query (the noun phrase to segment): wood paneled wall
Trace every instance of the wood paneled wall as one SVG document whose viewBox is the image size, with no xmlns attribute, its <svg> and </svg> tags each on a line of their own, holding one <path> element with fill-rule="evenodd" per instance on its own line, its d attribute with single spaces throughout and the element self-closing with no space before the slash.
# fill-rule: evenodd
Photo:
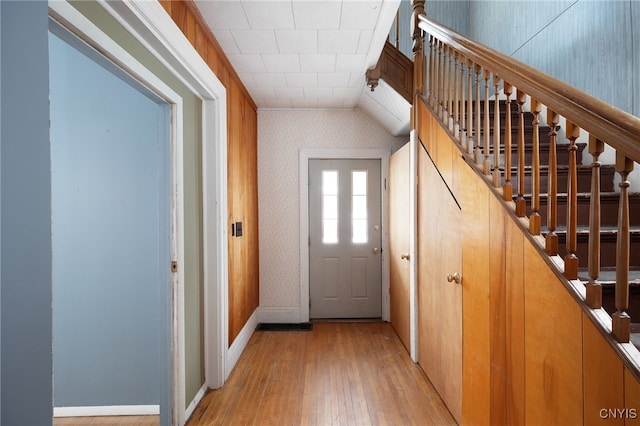
<svg viewBox="0 0 640 426">
<path fill-rule="evenodd" d="M 230 346 L 259 304 L 258 226 L 257 143 L 257 107 L 224 53 L 192 2 L 179 0 L 160 0 L 162 5 L 208 65 L 227 89 L 228 151 L 228 214 L 229 228 L 233 222 L 243 222 L 243 237 L 233 237 L 230 229 L 228 242 L 229 252 L 229 342 Z"/>
<path fill-rule="evenodd" d="M 450 161 L 463 155 L 447 133 L 423 102 L 418 102 L 419 135 L 435 162 L 460 204 L 463 217 L 462 234 L 463 254 L 463 401 L 462 424 L 484 425 L 503 424 L 515 425 L 616 424 L 634 424 L 640 421 L 640 384 L 615 351 L 605 336 L 551 268 L 535 243 L 525 235 L 526 220 L 515 218 L 501 199 L 490 190 L 491 182 L 477 173 L 463 161 Z M 606 410 L 626 410 L 627 419 L 611 418 Z"/>
</svg>

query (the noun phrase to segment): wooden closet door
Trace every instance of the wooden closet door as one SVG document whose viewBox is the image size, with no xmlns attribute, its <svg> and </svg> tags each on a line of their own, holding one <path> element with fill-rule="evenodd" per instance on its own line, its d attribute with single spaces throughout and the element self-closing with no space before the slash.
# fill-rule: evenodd
<svg viewBox="0 0 640 426">
<path fill-rule="evenodd" d="M 411 353 L 411 335 L 410 254 L 411 224 L 412 216 L 410 211 L 412 190 L 411 183 L 411 151 L 416 146 L 410 141 L 390 157 L 389 202 L 390 280 L 390 319 L 393 327 L 407 350 Z"/>
<path fill-rule="evenodd" d="M 461 421 L 462 383 L 462 282 L 456 282 L 453 275 L 462 276 L 461 225 L 461 212 L 458 204 L 425 150 L 420 146 L 418 150 L 418 237 L 418 362 L 427 375 L 457 421 Z"/>
</svg>

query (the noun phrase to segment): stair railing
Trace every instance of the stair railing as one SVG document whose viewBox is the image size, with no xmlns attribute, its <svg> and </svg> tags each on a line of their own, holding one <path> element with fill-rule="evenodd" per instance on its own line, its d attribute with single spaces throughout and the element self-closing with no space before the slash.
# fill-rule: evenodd
<svg viewBox="0 0 640 426">
<path fill-rule="evenodd" d="M 628 176 L 635 162 L 640 161 L 640 119 L 635 117 L 512 58 L 465 37 L 426 16 L 423 0 L 413 0 L 414 89 L 440 118 L 462 149 L 474 158 L 478 168 L 497 189 L 502 191 L 505 201 L 515 201 L 514 211 L 517 216 L 525 217 L 529 211 L 530 233 L 534 235 L 545 234 L 545 248 L 548 255 L 558 255 L 558 185 L 556 147 L 559 125 L 564 117 L 568 148 L 569 168 L 567 188 L 566 247 L 563 273 L 567 280 L 578 280 L 579 260 L 577 250 L 578 220 L 577 140 L 582 130 L 590 134 L 589 152 L 593 155 L 589 231 L 588 278 L 585 303 L 592 309 L 602 308 L 602 295 L 598 279 L 600 272 L 600 164 L 598 159 L 606 144 L 616 150 L 616 171 L 621 178 L 617 228 L 615 303 L 616 310 L 611 319 L 612 336 L 619 342 L 629 342 L 631 322 L 629 315 L 629 269 L 630 241 Z M 540 197 L 544 195 L 540 186 L 539 120 L 544 107 L 549 131 L 550 153 L 547 165 L 547 206 L 546 229 L 541 229 Z M 534 115 L 533 125 L 534 139 L 530 168 L 532 174 L 531 197 L 528 206 L 525 191 L 525 171 L 527 167 L 524 144 L 525 108 Z M 504 130 L 500 136 L 500 104 L 497 100 L 500 92 L 507 99 Z M 517 135 L 517 157 L 515 161 L 517 189 L 513 187 L 512 131 Z M 511 127 L 511 97 L 514 93 L 518 110 L 517 131 Z M 493 128 L 489 120 L 490 86 L 495 97 Z"/>
</svg>

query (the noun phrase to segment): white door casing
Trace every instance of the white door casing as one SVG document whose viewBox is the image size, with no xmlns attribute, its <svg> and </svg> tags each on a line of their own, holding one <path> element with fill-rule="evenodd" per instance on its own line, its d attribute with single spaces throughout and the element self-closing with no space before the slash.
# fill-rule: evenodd
<svg viewBox="0 0 640 426">
<path fill-rule="evenodd" d="M 143 2 L 127 0 L 116 2 L 97 0 L 99 4 L 126 29 L 202 101 L 203 223 L 205 358 L 205 386 L 218 389 L 226 381 L 227 337 L 227 287 L 228 283 L 227 222 L 227 142 L 226 89 L 175 24 L 159 2 Z M 96 47 L 113 61 L 152 88 L 165 85 L 67 2 L 53 0 L 49 2 L 50 15 L 89 44 Z M 183 286 L 173 283 L 172 355 L 173 394 L 172 399 L 172 424 L 183 425 L 188 414 L 185 410 L 184 317 Z M 182 106 L 179 96 L 162 96 L 172 105 L 172 150 L 171 155 L 172 183 L 175 199 L 174 225 L 176 230 L 183 230 L 182 197 Z M 179 265 L 184 265 L 184 240 L 180 231 L 172 246 Z M 178 268 L 175 278 L 179 284 L 184 281 L 184 268 Z"/>
<path fill-rule="evenodd" d="M 309 163 L 309 189 L 310 317 L 314 319 L 341 318 L 381 318 L 381 311 L 381 215 L 380 159 L 311 159 Z"/>
</svg>

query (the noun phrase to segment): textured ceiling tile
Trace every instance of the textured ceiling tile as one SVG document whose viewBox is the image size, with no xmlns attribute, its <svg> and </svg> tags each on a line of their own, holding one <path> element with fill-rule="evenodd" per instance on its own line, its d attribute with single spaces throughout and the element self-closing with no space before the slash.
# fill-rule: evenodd
<svg viewBox="0 0 640 426">
<path fill-rule="evenodd" d="M 230 30 L 226 29 L 217 29 L 212 31 L 216 39 L 224 51 L 227 55 L 232 54 L 239 54 L 240 52 L 233 36 Z"/>
<path fill-rule="evenodd" d="M 366 55 L 362 54 L 352 55 L 342 54 L 338 54 L 336 61 L 336 66 L 335 68 L 336 72 L 365 72 L 364 66 L 366 58 Z"/>
<path fill-rule="evenodd" d="M 399 0 L 197 0 L 196 4 L 243 82 L 260 108 L 289 108 L 302 107 L 288 97 L 299 96 L 306 109 L 315 103 L 318 108 L 352 108 L 358 103 L 359 91 L 365 88 L 364 74 L 368 64 L 377 60 L 386 29 L 376 29 L 376 25 L 390 26 L 396 11 L 395 5 Z M 281 89 L 278 94 L 287 98 L 276 98 L 276 89 Z M 331 89 L 332 96 L 327 96 Z"/>
<path fill-rule="evenodd" d="M 274 88 L 275 93 L 278 98 L 290 99 L 297 98 L 301 98 L 305 95 L 302 88 L 288 88 L 284 87 L 286 88 Z"/>
<path fill-rule="evenodd" d="M 288 87 L 318 87 L 318 73 L 286 73 L 285 77 Z"/>
<path fill-rule="evenodd" d="M 318 30 L 318 53 L 356 53 L 360 36 L 360 31 L 356 30 Z"/>
<path fill-rule="evenodd" d="M 276 30 L 275 35 L 279 50 L 280 53 L 317 53 L 318 49 L 317 30 Z"/>
<path fill-rule="evenodd" d="M 291 100 L 289 99 L 272 98 L 268 99 L 265 99 L 264 104 L 259 106 L 261 107 L 268 108 L 291 108 Z"/>
<path fill-rule="evenodd" d="M 321 108 L 336 109 L 340 109 L 344 108 L 344 99 L 334 97 L 330 99 L 319 99 L 318 102 L 318 107 Z M 353 108 L 353 104 L 352 106 L 349 106 L 349 108 Z"/>
<path fill-rule="evenodd" d="M 336 54 L 301 54 L 300 56 L 301 72 L 331 72 L 335 71 L 336 63 Z"/>
<path fill-rule="evenodd" d="M 292 4 L 291 0 L 277 0 L 267 2 L 263 1 L 243 0 L 242 5 L 249 23 L 252 29 L 290 29 L 294 28 L 294 24 Z"/>
<path fill-rule="evenodd" d="M 261 55 L 250 55 L 230 54 L 232 55 L 227 55 L 234 68 L 236 72 L 240 73 L 249 72 L 266 72 L 265 66 L 263 61 Z"/>
<path fill-rule="evenodd" d="M 256 86 L 281 87 L 288 87 L 285 79 L 284 73 L 254 73 L 252 75 Z"/>
<path fill-rule="evenodd" d="M 358 42 L 358 46 L 356 52 L 359 53 L 365 54 L 368 52 L 371 41 L 373 37 L 373 30 L 362 30 L 364 31 L 360 31 L 360 37 Z"/>
<path fill-rule="evenodd" d="M 278 53 L 278 48 L 273 31 L 269 30 L 232 30 L 231 33 L 239 49 L 241 54 Z"/>
<path fill-rule="evenodd" d="M 314 98 L 302 98 L 298 99 L 292 100 L 292 107 L 297 108 L 317 108 L 319 103 L 318 99 Z"/>
<path fill-rule="evenodd" d="M 327 99 L 333 97 L 333 88 L 304 88 L 304 98 L 323 98 Z"/>
<path fill-rule="evenodd" d="M 350 79 L 350 73 L 318 73 L 318 87 L 348 87 Z"/>
<path fill-rule="evenodd" d="M 242 81 L 245 86 L 249 87 L 256 86 L 257 84 L 254 79 L 253 77 L 254 73 L 250 73 L 242 72 L 243 73 L 238 73 L 238 75 Z"/>
<path fill-rule="evenodd" d="M 366 80 L 365 76 L 361 73 L 351 73 L 349 82 L 348 87 L 354 88 L 359 87 L 360 87 L 364 84 Z"/>
<path fill-rule="evenodd" d="M 334 97 L 343 97 L 346 99 L 360 98 L 359 97 L 362 91 L 362 88 L 335 88 L 333 89 Z"/>
<path fill-rule="evenodd" d="M 343 2 L 340 26 L 341 29 L 366 29 L 370 30 L 374 29 L 378 21 L 378 17 L 381 10 L 381 1 L 347 1 L 349 0 Z"/>
<path fill-rule="evenodd" d="M 335 0 L 326 0 L 324 1 L 296 1 L 292 2 L 295 24 L 296 29 L 339 29 L 342 2 Z"/>
<path fill-rule="evenodd" d="M 266 54 L 262 56 L 263 60 L 266 67 L 266 71 L 271 72 L 299 72 L 301 69 L 299 56 L 295 54 Z"/>
<path fill-rule="evenodd" d="M 240 2 L 230 1 L 196 1 L 196 4 L 202 16 L 211 27 L 217 29 L 249 29 L 250 27 L 242 6 Z"/>
<path fill-rule="evenodd" d="M 268 98 L 273 98 L 275 95 L 274 89 L 269 87 L 252 87 L 250 90 L 251 95 L 256 97 L 257 98 L 261 98 L 265 99 Z"/>
</svg>

